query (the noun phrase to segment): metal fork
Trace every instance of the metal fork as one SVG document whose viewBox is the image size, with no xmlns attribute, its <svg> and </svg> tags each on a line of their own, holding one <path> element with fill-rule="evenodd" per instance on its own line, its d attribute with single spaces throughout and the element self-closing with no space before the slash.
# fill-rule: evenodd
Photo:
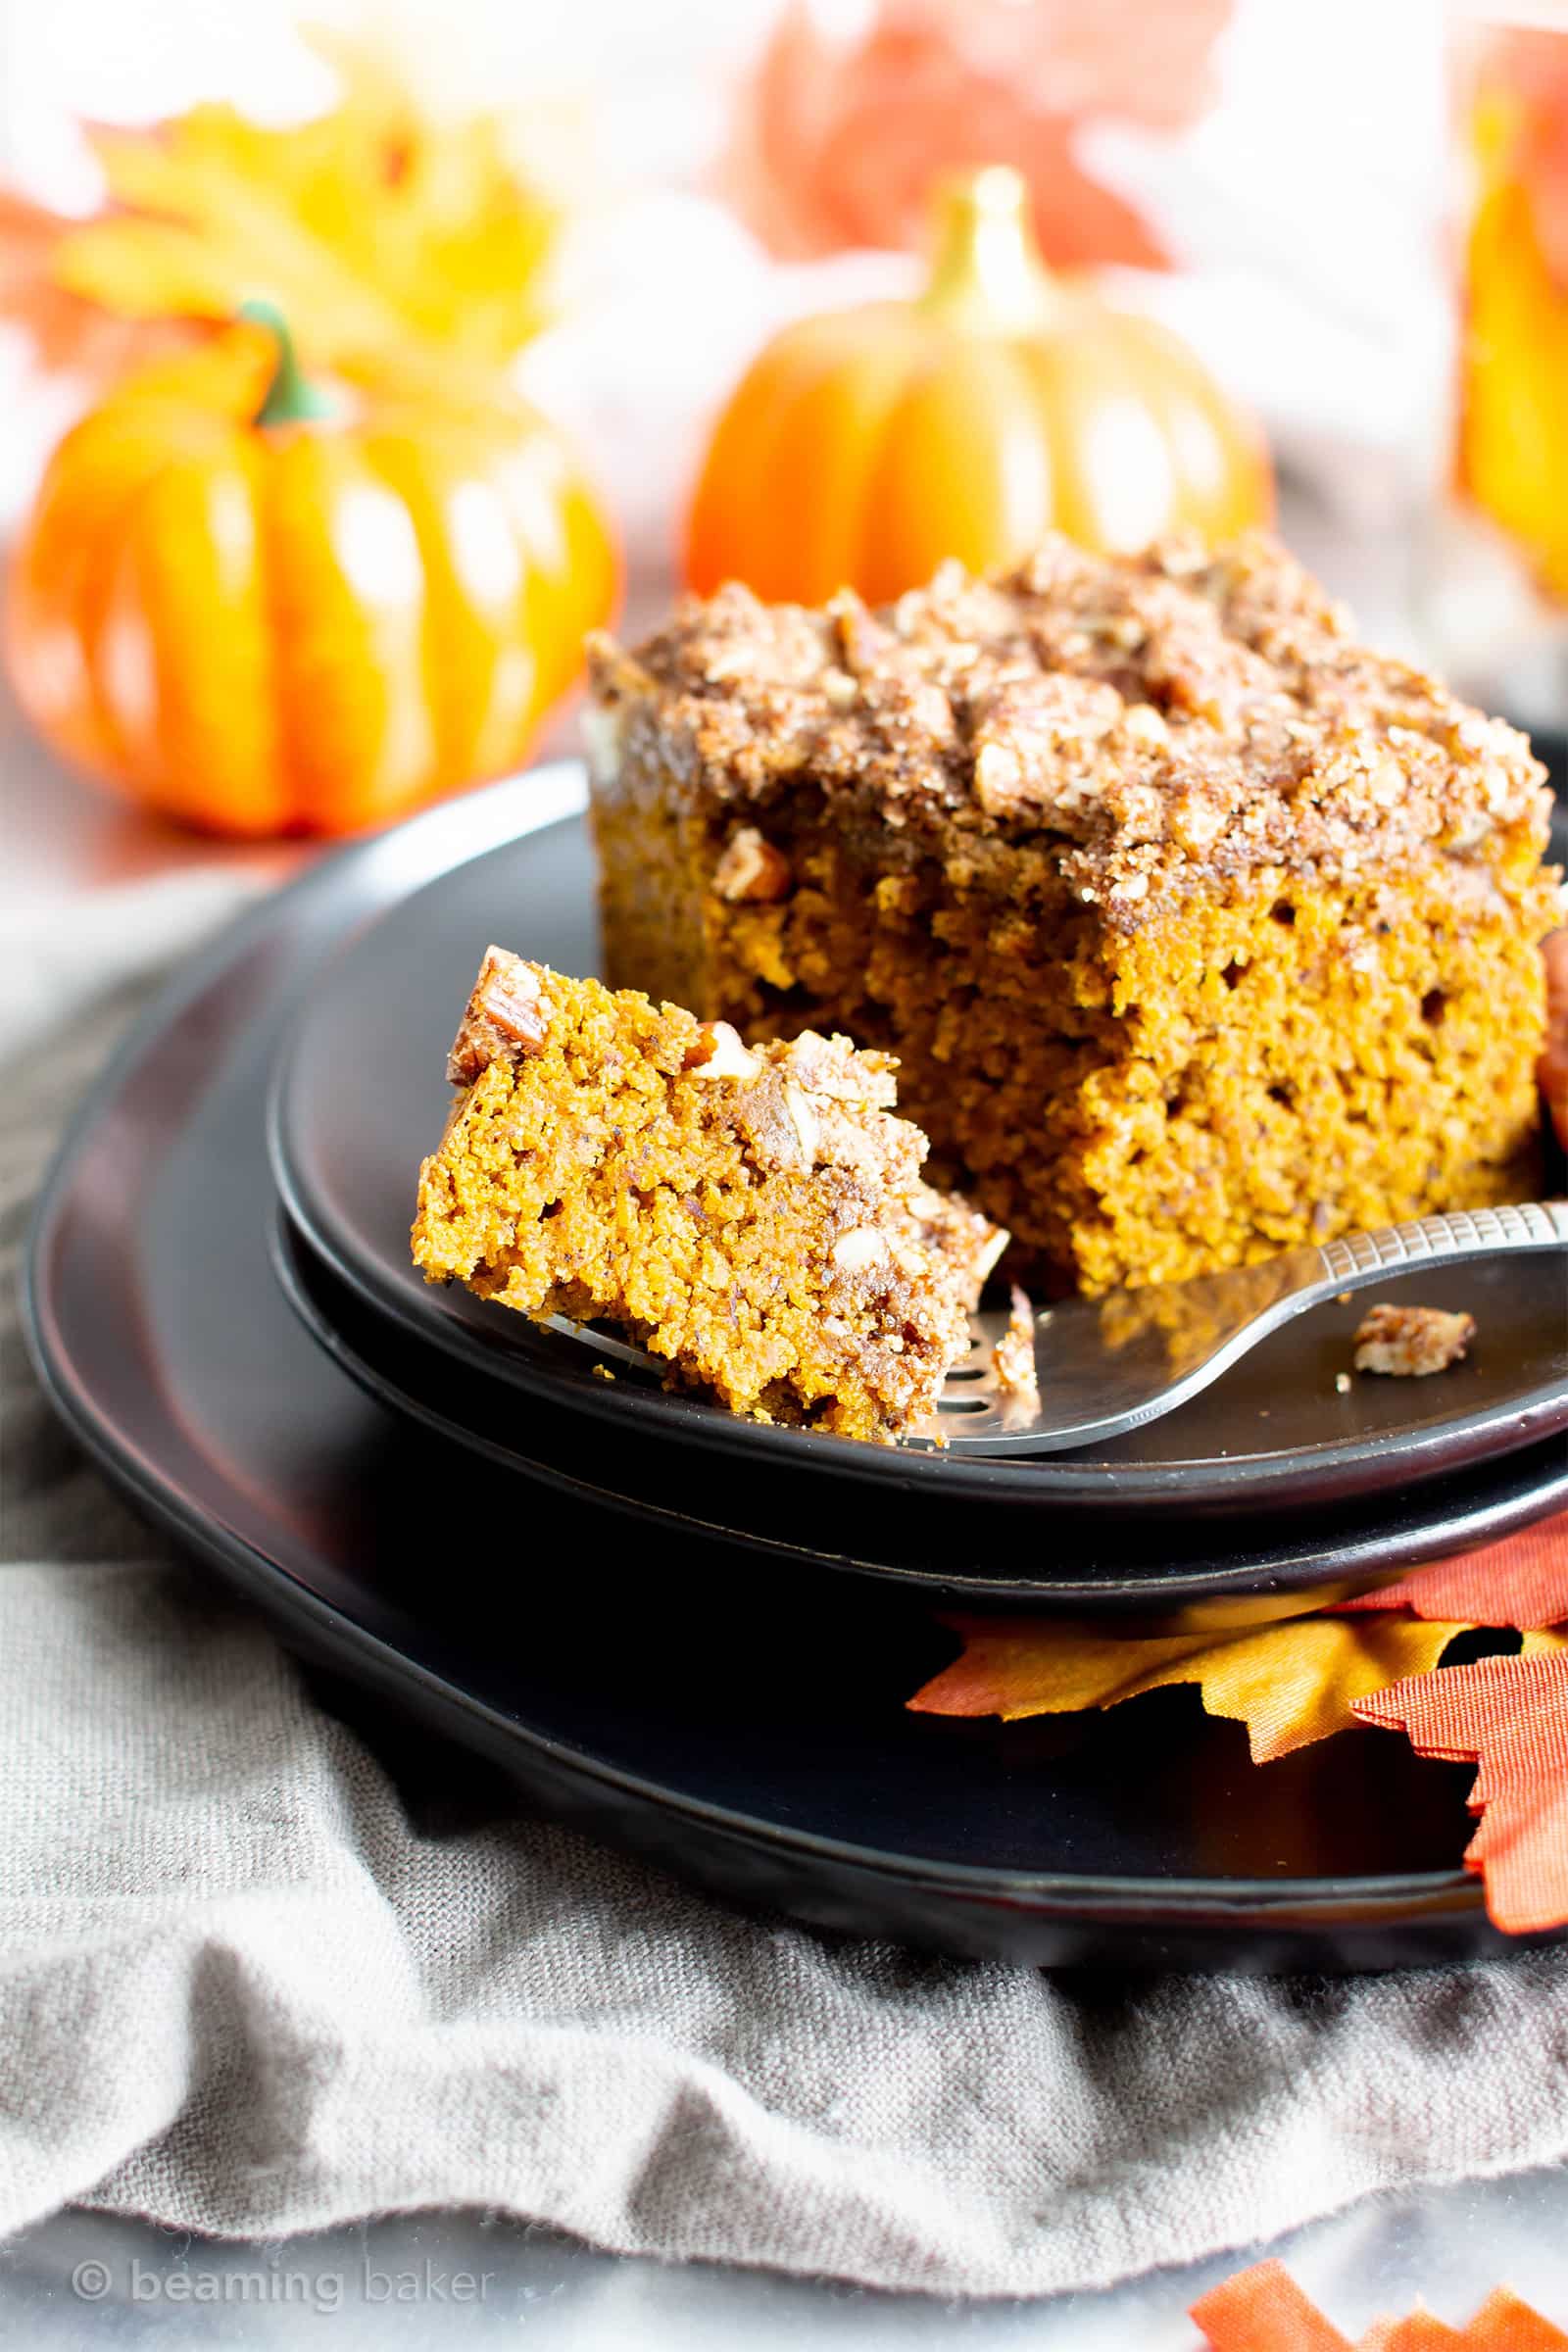
<svg viewBox="0 0 1568 2352">
<path fill-rule="evenodd" d="M 1281 1324 L 1331 1298 L 1413 1268 L 1528 1251 L 1568 1252 L 1568 1200 L 1446 1213 L 1290 1251 L 1253 1265 L 1192 1280 L 1051 1305 L 1036 1316 L 1035 1353 L 1040 1398 L 1038 1409 L 1006 1391 L 996 1376 L 995 1349 L 1008 1323 L 1002 1310 L 972 1315 L 970 1351 L 948 1374 L 936 1413 L 903 1444 L 981 1454 L 1050 1452 L 1105 1441 L 1156 1419 L 1199 1393 Z M 659 1376 L 656 1360 L 624 1343 L 558 1317 L 552 1327 L 605 1353 Z"/>
</svg>

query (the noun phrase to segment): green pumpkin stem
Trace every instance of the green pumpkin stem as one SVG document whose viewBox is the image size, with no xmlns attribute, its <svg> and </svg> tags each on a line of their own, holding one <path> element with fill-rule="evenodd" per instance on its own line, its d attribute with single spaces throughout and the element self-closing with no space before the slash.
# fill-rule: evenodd
<svg viewBox="0 0 1568 2352">
<path fill-rule="evenodd" d="M 239 318 L 267 326 L 277 344 L 277 363 L 264 401 L 253 421 L 261 428 L 324 419 L 336 415 L 335 405 L 327 393 L 311 381 L 301 368 L 290 331 L 280 310 L 270 301 L 255 298 L 240 305 Z"/>
</svg>

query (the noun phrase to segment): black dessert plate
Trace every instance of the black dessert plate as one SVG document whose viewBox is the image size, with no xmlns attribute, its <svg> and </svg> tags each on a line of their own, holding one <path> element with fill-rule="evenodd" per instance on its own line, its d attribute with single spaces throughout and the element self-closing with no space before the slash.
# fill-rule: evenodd
<svg viewBox="0 0 1568 2352">
<path fill-rule="evenodd" d="M 1423 1762 L 1389 1734 L 1353 1733 L 1262 1769 L 1250 1766 L 1240 1727 L 1204 1718 L 1192 1691 L 1163 1691 L 1110 1717 L 1003 1727 L 909 1716 L 903 1702 L 954 1651 L 925 1595 L 797 1567 L 764 1580 L 734 1545 L 608 1511 L 463 1452 L 370 1400 L 305 1334 L 273 1280 L 268 1253 L 275 1207 L 263 1149 L 263 1099 L 276 1044 L 314 965 L 341 935 L 345 875 L 395 891 L 423 858 L 416 827 L 334 861 L 252 914 L 185 973 L 117 1056 L 63 1146 L 39 1204 L 27 1260 L 27 1333 L 44 1380 L 67 1421 L 136 1503 L 274 1617 L 286 1639 L 506 1766 L 530 1802 L 741 1900 L 786 1909 L 823 1927 L 1032 1961 L 1249 1969 L 1389 1968 L 1513 1948 L 1491 1929 L 1460 1856 L 1470 1832 L 1467 1768 Z M 491 839 L 528 817 L 538 788 L 528 779 L 433 820 Z"/>
<path fill-rule="evenodd" d="M 845 1483 L 827 1490 L 771 1462 L 741 1466 L 724 1456 L 706 1461 L 694 1480 L 691 1456 L 634 1429 L 607 1447 L 602 1424 L 538 1398 L 522 1405 L 515 1393 L 409 1339 L 341 1282 L 280 1213 L 274 1237 L 273 1263 L 285 1297 L 316 1341 L 363 1389 L 398 1413 L 489 1462 L 546 1482 L 561 1493 L 625 1511 L 670 1535 L 716 1539 L 776 1561 L 892 1583 L 944 1605 L 1115 1616 L 1130 1632 L 1166 1632 L 1268 1622 L 1377 1588 L 1411 1565 L 1477 1547 L 1568 1498 L 1568 1463 L 1552 1444 L 1426 1484 L 1414 1494 L 1339 1511 L 1281 1514 L 1270 1520 L 1152 1524 L 1060 1508 L 1049 1522 L 1055 1540 L 999 1551 L 987 1514 L 965 1500 L 906 1498 Z"/>
<path fill-rule="evenodd" d="M 994 1515 L 1056 1511 L 1192 1518 L 1341 1506 L 1540 1444 L 1568 1426 L 1568 1288 L 1532 1258 L 1429 1270 L 1392 1280 L 1377 1295 L 1471 1310 L 1481 1334 L 1465 1364 L 1425 1382 L 1356 1380 L 1345 1395 L 1335 1388 L 1367 1298 L 1323 1307 L 1275 1334 L 1198 1398 L 1148 1427 L 1089 1451 L 992 1460 L 864 1445 L 743 1420 L 631 1374 L 604 1382 L 584 1348 L 456 1289 L 430 1289 L 411 1263 L 408 1240 L 415 1171 L 439 1137 L 451 1097 L 443 1075 L 446 1050 L 486 945 L 493 940 L 568 972 L 592 972 L 597 960 L 592 861 L 569 763 L 539 774 L 529 829 L 506 838 L 480 817 L 439 811 L 402 830 L 408 856 L 395 895 L 377 887 L 376 848 L 351 854 L 333 868 L 345 916 L 363 926 L 318 984 L 281 1062 L 270 1122 L 275 1176 L 291 1216 L 318 1254 L 380 1315 L 484 1377 L 680 1448 L 930 1501 L 965 1499 Z"/>
</svg>

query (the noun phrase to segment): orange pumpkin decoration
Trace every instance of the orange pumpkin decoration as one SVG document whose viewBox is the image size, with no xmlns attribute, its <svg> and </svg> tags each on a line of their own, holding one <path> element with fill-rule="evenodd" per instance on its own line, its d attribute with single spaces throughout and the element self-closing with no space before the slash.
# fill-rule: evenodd
<svg viewBox="0 0 1568 2352">
<path fill-rule="evenodd" d="M 6 626 L 7 663 L 25 712 L 56 752 L 134 800 L 204 829 L 235 836 L 346 832 L 386 820 L 427 799 L 515 766 L 539 720 L 577 673 L 583 633 L 609 614 L 616 569 L 607 526 L 554 428 L 507 392 L 452 393 L 426 380 L 324 390 L 300 376 L 282 321 L 259 307 L 208 344 L 133 375 L 68 434 L 51 460 L 14 559 Z"/>
<path fill-rule="evenodd" d="M 716 426 L 691 512 L 685 565 L 691 585 L 704 593 L 739 577 L 764 598 L 814 604 L 846 584 L 874 604 L 927 580 L 945 557 L 982 570 L 1019 558 L 1053 526 L 1101 551 L 1131 551 L 1179 524 L 1217 540 L 1270 514 L 1271 475 L 1261 435 L 1174 334 L 1048 275 L 1033 241 L 1024 180 L 1009 168 L 992 167 L 949 184 L 940 195 L 935 264 L 926 291 L 912 303 L 880 303 L 812 318 L 785 328 L 753 363 Z"/>
</svg>

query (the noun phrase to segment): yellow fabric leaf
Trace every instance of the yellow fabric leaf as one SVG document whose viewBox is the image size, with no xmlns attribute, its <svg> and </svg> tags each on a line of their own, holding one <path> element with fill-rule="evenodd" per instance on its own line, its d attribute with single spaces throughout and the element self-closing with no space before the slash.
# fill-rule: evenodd
<svg viewBox="0 0 1568 2352">
<path fill-rule="evenodd" d="M 1568 1650 L 1568 1626 L 1527 1630 L 1522 1637 L 1520 1655 L 1527 1657 L 1553 1654 Z"/>
<path fill-rule="evenodd" d="M 341 42 L 324 46 L 343 85 L 338 105 L 310 122 L 281 128 L 259 126 L 227 105 L 206 105 L 146 130 L 98 129 L 91 137 L 118 210 L 96 220 L 63 228 L 52 256 L 55 284 L 122 318 L 227 318 L 247 298 L 268 297 L 284 310 L 307 366 L 363 368 L 409 342 L 436 345 L 480 368 L 500 368 L 549 319 L 547 278 L 561 234 L 561 215 L 517 159 L 515 133 L 499 116 L 437 122 L 383 58 Z"/>
<path fill-rule="evenodd" d="M 1039 1621 L 967 1621 L 958 1626 L 965 1643 L 961 1656 L 907 1702 L 913 1711 L 968 1716 L 996 1714 L 1005 1719 L 1113 1706 L 1146 1690 L 1180 1683 L 1196 1683 L 1207 1712 L 1247 1723 L 1253 1762 L 1264 1762 L 1354 1726 L 1353 1702 L 1433 1666 L 1465 1625 L 1390 1615 L 1370 1617 L 1308 1616 L 1230 1635 L 1203 1634 L 1128 1640 Z"/>
</svg>

